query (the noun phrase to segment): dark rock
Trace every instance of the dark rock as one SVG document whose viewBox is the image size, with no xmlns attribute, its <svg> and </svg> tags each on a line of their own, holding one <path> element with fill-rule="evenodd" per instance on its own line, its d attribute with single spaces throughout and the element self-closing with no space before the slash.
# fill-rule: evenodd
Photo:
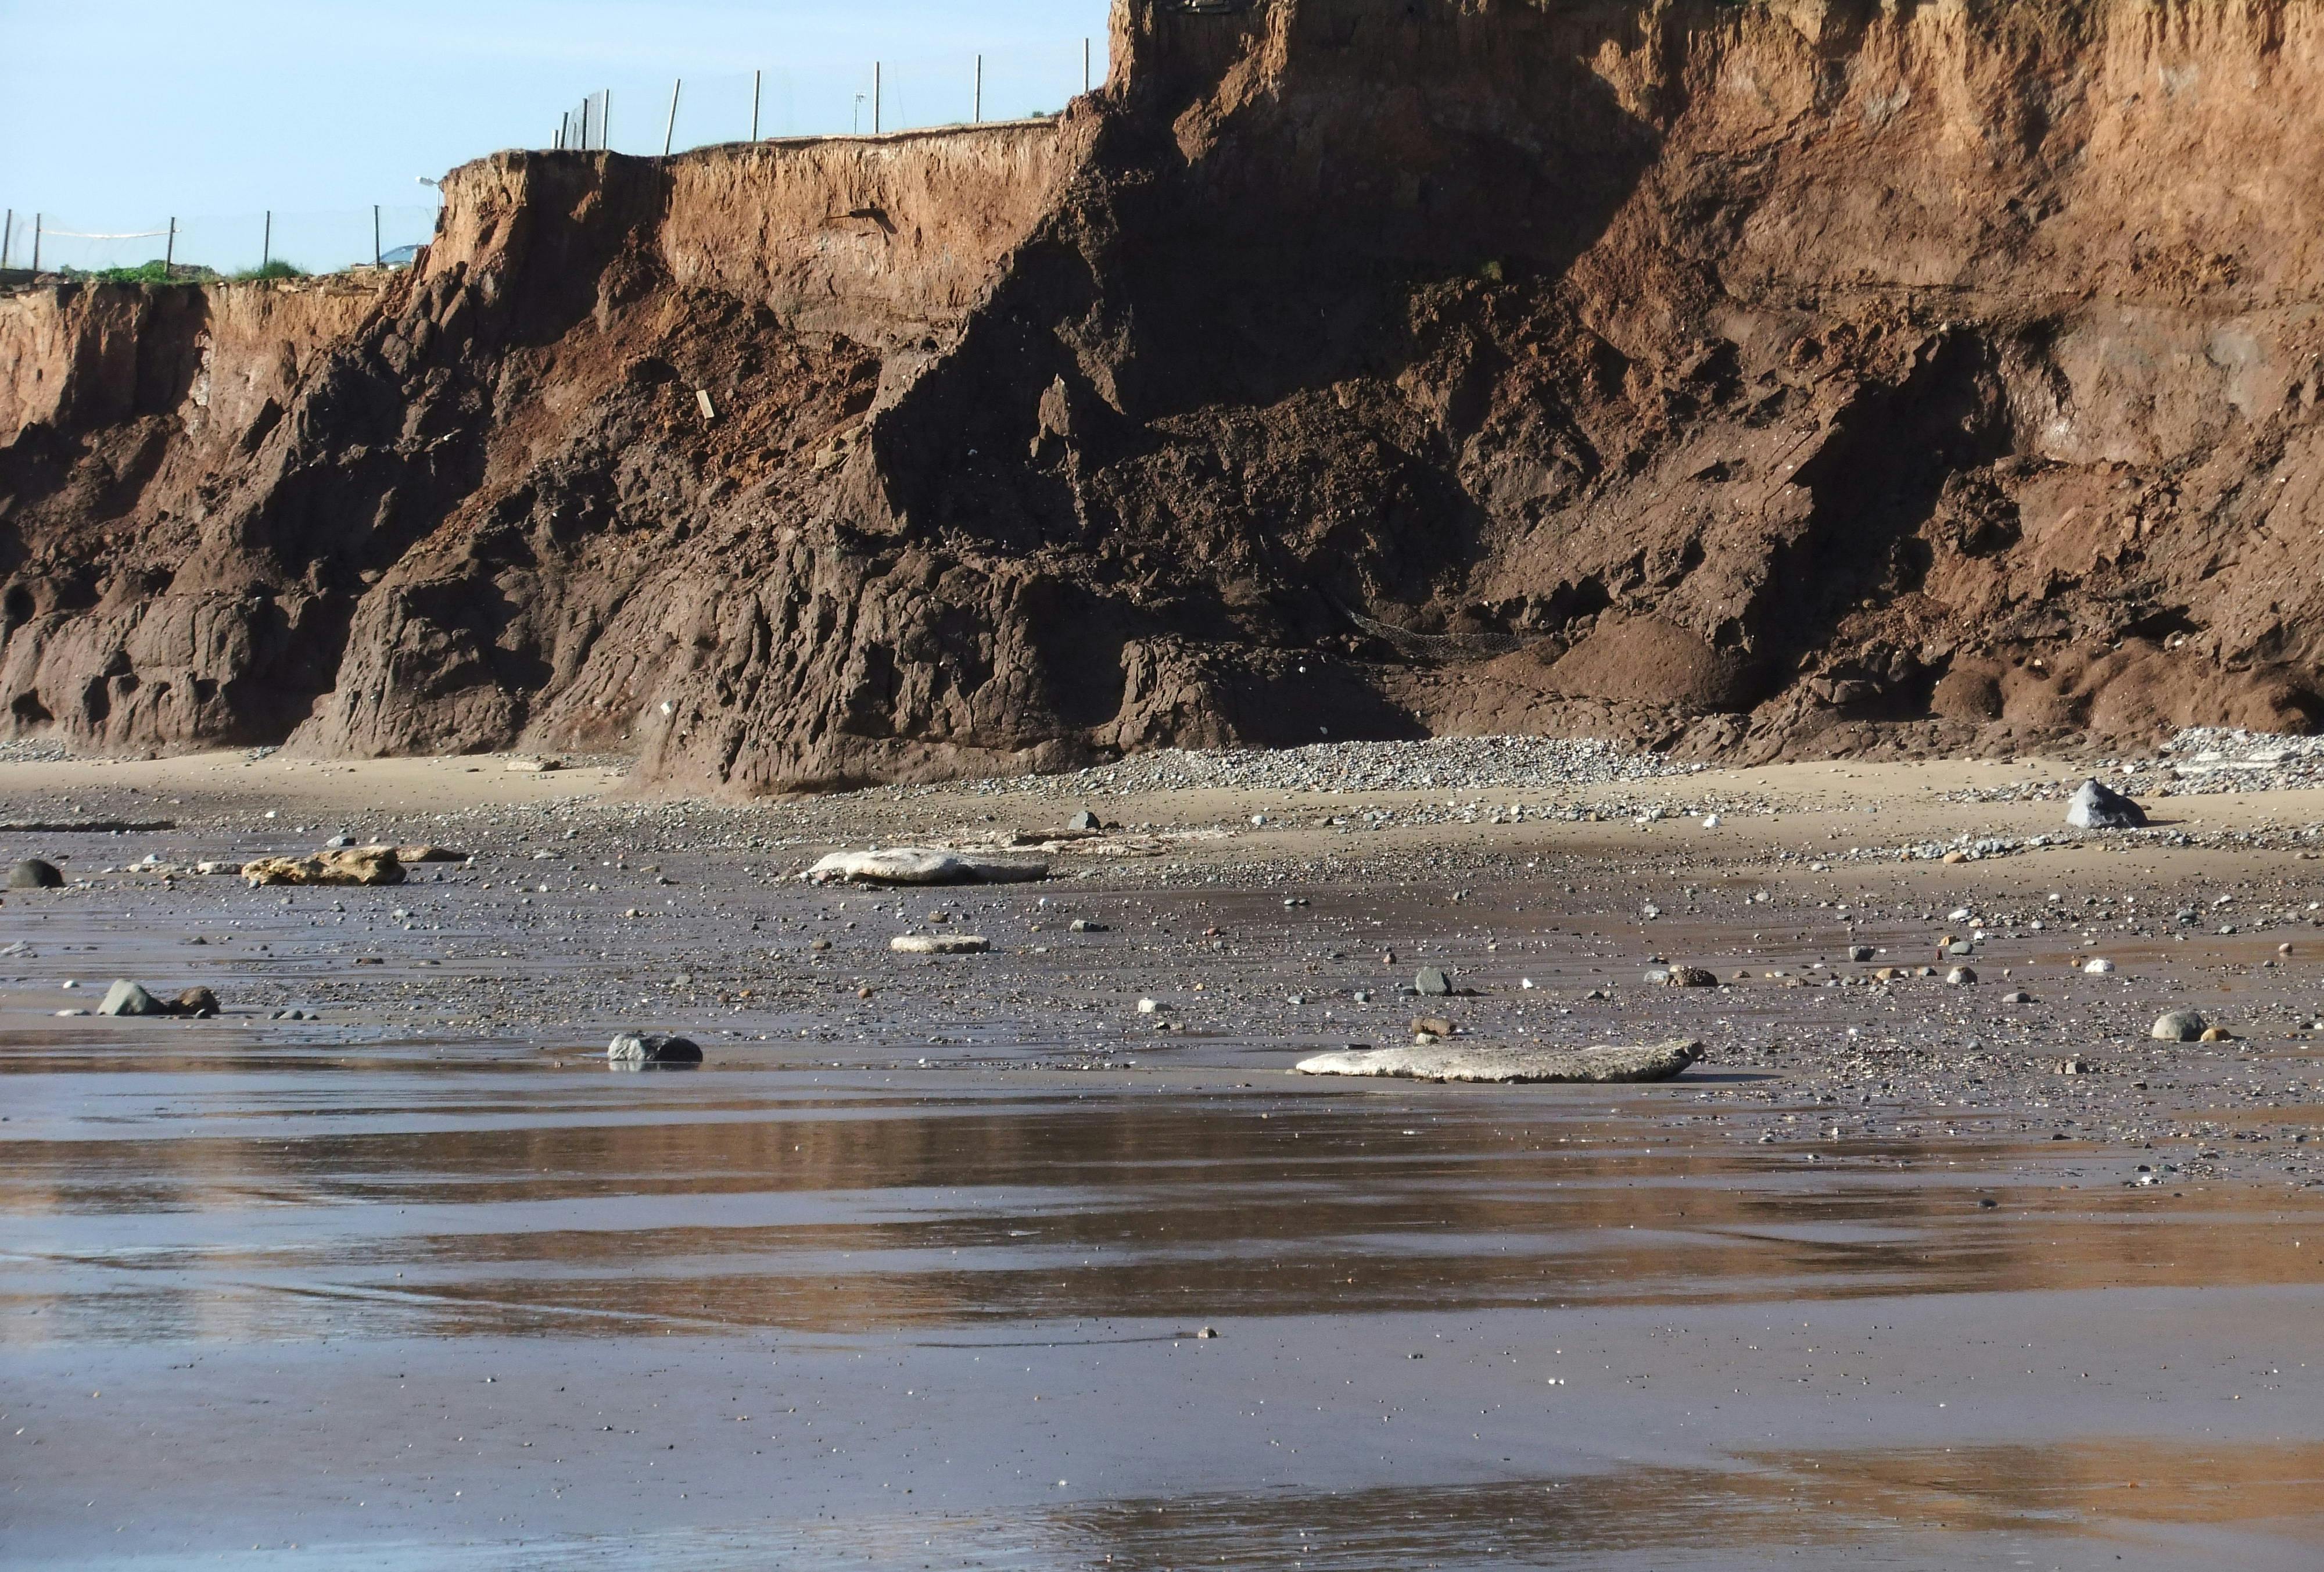
<svg viewBox="0 0 2324 1572">
<path fill-rule="evenodd" d="M 212 990 L 205 986 L 194 986 L 182 991 L 168 1005 L 171 1013 L 199 1019 L 214 1018 L 220 1013 L 219 1002 Z"/>
<path fill-rule="evenodd" d="M 1104 830 L 1108 827 L 1094 812 L 1087 810 L 1074 812 L 1066 821 L 1066 828 L 1070 830 L 1080 832 L 1093 832 Z"/>
<path fill-rule="evenodd" d="M 1435 967 L 1422 967 L 1416 976 L 1415 992 L 1425 996 L 1448 996 L 1453 992 L 1451 978 L 1444 970 Z"/>
<path fill-rule="evenodd" d="M 607 1051 L 609 1061 L 660 1064 L 701 1064 L 704 1059 L 702 1050 L 692 1040 L 682 1036 L 626 1032 L 613 1037 Z"/>
<path fill-rule="evenodd" d="M 14 864 L 10 872 L 7 885 L 10 890 L 23 890 L 62 887 L 67 883 L 60 870 L 46 861 L 39 858 L 29 858 Z"/>
</svg>

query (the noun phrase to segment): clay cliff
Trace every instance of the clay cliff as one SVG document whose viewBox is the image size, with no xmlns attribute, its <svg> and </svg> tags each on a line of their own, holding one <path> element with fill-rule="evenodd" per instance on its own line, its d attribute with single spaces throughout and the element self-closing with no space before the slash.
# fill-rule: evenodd
<svg viewBox="0 0 2324 1572">
<path fill-rule="evenodd" d="M 436 243 L 392 280 L 138 289 L 44 284 L 0 297 L 0 691 L 12 728 L 124 750 L 273 742 L 349 755 L 533 746 L 633 752 L 648 780 L 748 791 L 1066 765 L 1135 748 L 1512 730 L 1614 735 L 1709 758 L 2139 743 L 2182 723 L 2306 730 L 2324 710 L 2324 0 L 1123 0 L 1109 82 L 1052 122 L 707 149 L 663 162 L 586 153 L 503 153 L 453 172 Z"/>
</svg>

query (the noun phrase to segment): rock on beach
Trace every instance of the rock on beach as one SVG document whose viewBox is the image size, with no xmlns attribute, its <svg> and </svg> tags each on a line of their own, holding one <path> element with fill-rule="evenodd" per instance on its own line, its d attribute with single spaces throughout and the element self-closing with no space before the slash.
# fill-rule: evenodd
<svg viewBox="0 0 2324 1572">
<path fill-rule="evenodd" d="M 929 935 L 899 935 L 890 940 L 890 948 L 892 952 L 902 954 L 943 955 L 984 953 L 991 948 L 988 939 L 982 936 L 964 934 Z"/>
<path fill-rule="evenodd" d="M 1352 1049 L 1314 1056 L 1296 1063 L 1297 1073 L 1501 1084 L 1549 1083 L 1610 1084 L 1663 1081 L 1677 1077 L 1703 1056 L 1700 1042 L 1674 1040 L 1647 1046 L 1603 1046 L 1572 1049 L 1436 1043 L 1370 1050 Z"/>
<path fill-rule="evenodd" d="M 2111 829 L 2145 828 L 2148 818 L 2139 803 L 2090 778 L 2076 791 L 2069 805 L 2067 818 L 2069 825 L 2081 828 Z"/>
<path fill-rule="evenodd" d="M 899 846 L 883 850 L 832 853 L 819 860 L 803 876 L 813 882 L 845 881 L 891 885 L 943 885 L 969 883 L 1037 882 L 1047 878 L 1050 868 L 1047 859 Z"/>
<path fill-rule="evenodd" d="M 607 1051 L 607 1059 L 617 1062 L 666 1064 L 701 1064 L 704 1059 L 703 1050 L 691 1040 L 682 1036 L 655 1033 L 623 1032 L 613 1038 Z"/>
</svg>

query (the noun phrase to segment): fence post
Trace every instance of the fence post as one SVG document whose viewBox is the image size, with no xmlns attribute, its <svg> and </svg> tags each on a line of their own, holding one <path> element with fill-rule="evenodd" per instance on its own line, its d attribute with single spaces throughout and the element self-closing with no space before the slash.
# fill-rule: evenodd
<svg viewBox="0 0 2324 1572">
<path fill-rule="evenodd" d="M 0 270 L 5 270 L 10 244 L 13 237 L 13 208 L 7 208 L 5 222 L 0 222 Z"/>
<path fill-rule="evenodd" d="M 36 210 L 33 245 L 32 262 L 32 271 L 36 276 L 40 271 L 41 254 L 45 216 Z"/>
<path fill-rule="evenodd" d="M 374 206 L 374 267 L 384 265 L 381 242 L 381 208 L 377 205 Z"/>
<path fill-rule="evenodd" d="M 675 116 L 678 111 L 682 79 L 674 79 L 673 90 L 666 129 L 663 157 L 667 158 L 670 153 L 674 134 Z"/>
<path fill-rule="evenodd" d="M 973 124 L 981 124 L 982 63 L 982 58 L 980 52 L 975 58 L 973 95 Z"/>
<path fill-rule="evenodd" d="M 580 145 L 581 151 L 587 152 L 589 145 L 589 101 L 586 97 L 581 108 Z"/>
<path fill-rule="evenodd" d="M 755 143 L 759 139 L 761 96 L 762 71 L 754 69 L 751 123 L 751 140 Z"/>
<path fill-rule="evenodd" d="M 174 269 L 174 245 L 177 230 L 176 219 L 173 215 L 169 220 L 167 238 L 165 244 L 165 280 L 172 276 Z"/>
<path fill-rule="evenodd" d="M 874 87 L 872 97 L 873 117 L 873 133 L 875 136 L 881 134 L 882 127 L 882 63 L 875 60 L 874 78 Z"/>
<path fill-rule="evenodd" d="M 604 90 L 604 99 L 599 116 L 600 149 L 610 153 L 610 127 L 611 88 Z"/>
<path fill-rule="evenodd" d="M 262 255 L 262 273 L 271 263 L 271 210 L 266 210 L 264 214 L 263 235 Z"/>
<path fill-rule="evenodd" d="M 1089 94 L 1092 85 L 1092 55 L 1091 40 L 1085 36 L 1084 42 L 1084 95 Z"/>
</svg>

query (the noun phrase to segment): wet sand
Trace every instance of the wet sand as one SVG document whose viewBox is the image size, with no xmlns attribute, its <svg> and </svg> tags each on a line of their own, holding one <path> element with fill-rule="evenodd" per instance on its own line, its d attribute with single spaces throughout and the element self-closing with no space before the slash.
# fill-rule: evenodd
<svg viewBox="0 0 2324 1572">
<path fill-rule="evenodd" d="M 1885 837 L 2052 828 L 2055 807 L 1947 802 L 1983 765 L 1805 768 L 1515 800 L 1748 799 L 1774 809 L 1738 822 L 1420 822 L 1354 834 L 1330 820 L 1480 794 L 1195 794 L 1102 806 L 1159 837 L 1155 855 L 1070 859 L 1043 885 L 887 894 L 806 888 L 787 876 L 831 846 L 1061 819 L 1053 804 L 955 790 L 732 809 L 632 800 L 613 772 L 519 777 L 472 761 L 354 767 L 222 760 L 0 765 L 5 818 L 173 819 L 141 833 L 9 832 L 5 854 L 61 855 L 84 888 L 7 894 L 0 959 L 2 1560 L 22 1566 L 1310 1567 L 2314 1567 L 2324 1556 L 2324 1153 L 2317 1065 L 2324 864 L 2299 858 L 2314 792 L 2174 801 L 2199 844 L 2098 843 L 1953 865 L 1835 857 L 1877 816 Z M 1711 1058 L 1668 1086 L 1515 1088 L 1321 1080 L 1286 1073 L 1315 1048 L 1398 1040 L 1421 1011 L 1495 1040 L 1704 1040 Z M 337 831 L 458 844 L 479 857 L 391 889 L 284 891 L 101 869 L 299 849 Z M 67 1019 L 117 976 L 219 992 L 218 1021 Z M 1975 987 L 1869 978 L 1851 943 L 1917 967 L 1965 908 L 1985 919 Z M 605 1039 L 632 1025 L 695 1033 L 709 1063 L 687 1072 L 609 1068 Z M 2243 1040 L 2166 1046 L 2141 1035 L 2164 1005 L 2200 1007 Z M 890 935 L 954 928 L 991 937 L 989 956 L 891 956 Z M 1653 956 L 1752 977 L 1712 990 L 1645 987 Z M 1421 964 L 1450 966 L 1465 994 L 1425 1002 L 1396 992 Z"/>
</svg>

